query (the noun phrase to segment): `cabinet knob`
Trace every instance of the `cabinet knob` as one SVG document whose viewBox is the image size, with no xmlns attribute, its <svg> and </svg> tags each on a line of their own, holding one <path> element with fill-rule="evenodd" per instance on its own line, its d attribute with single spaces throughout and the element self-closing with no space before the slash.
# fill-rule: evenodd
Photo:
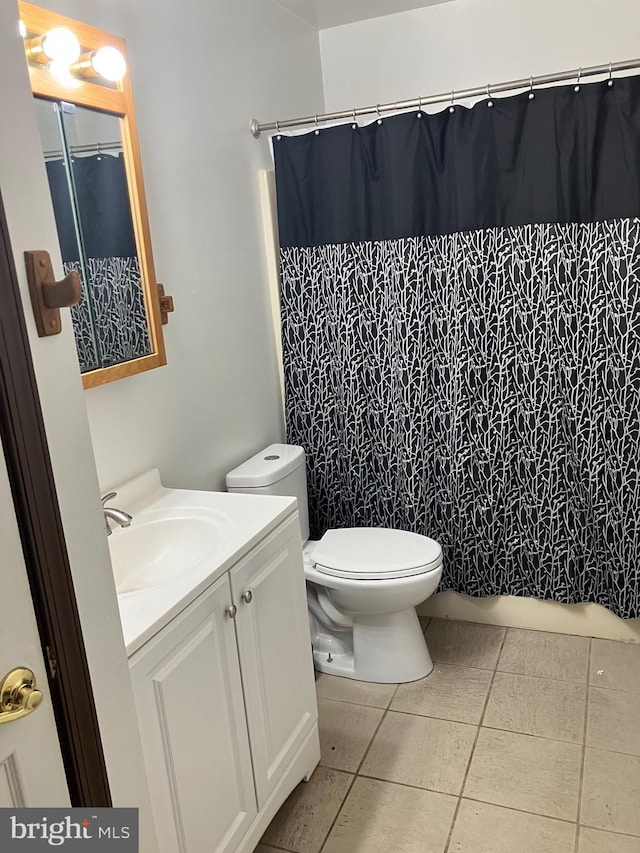
<svg viewBox="0 0 640 853">
<path fill-rule="evenodd" d="M 247 590 L 241 594 L 241 598 L 246 604 L 250 604 L 253 598 L 253 594 L 251 590 Z"/>
<path fill-rule="evenodd" d="M 233 619 L 236 617 L 237 611 L 237 607 L 233 604 L 230 605 L 230 606 L 225 609 L 225 613 L 229 616 L 229 618 Z"/>
</svg>

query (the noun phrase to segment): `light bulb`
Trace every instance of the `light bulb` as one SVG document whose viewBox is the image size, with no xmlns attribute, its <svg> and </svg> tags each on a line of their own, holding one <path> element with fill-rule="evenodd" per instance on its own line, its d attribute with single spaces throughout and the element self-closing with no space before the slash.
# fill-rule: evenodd
<svg viewBox="0 0 640 853">
<path fill-rule="evenodd" d="M 76 36 L 69 30 L 65 28 L 54 28 L 45 35 L 42 40 L 42 52 L 49 61 L 54 62 L 59 66 L 71 66 L 79 58 L 81 49 L 80 44 Z"/>
<path fill-rule="evenodd" d="M 104 46 L 94 53 L 91 58 L 91 64 L 95 73 L 109 81 L 116 82 L 122 79 L 126 71 L 126 62 L 124 57 L 118 49 L 110 46 Z"/>
</svg>

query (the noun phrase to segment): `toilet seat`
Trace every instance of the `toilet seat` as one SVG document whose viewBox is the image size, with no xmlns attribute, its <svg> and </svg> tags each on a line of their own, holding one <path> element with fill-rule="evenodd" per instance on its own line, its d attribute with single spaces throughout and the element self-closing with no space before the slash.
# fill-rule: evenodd
<svg viewBox="0 0 640 853">
<path fill-rule="evenodd" d="M 368 527 L 328 530 L 317 544 L 310 555 L 310 561 L 319 573 L 337 577 L 361 580 L 385 580 L 408 577 L 426 573 L 438 569 L 442 563 L 442 549 L 436 541 L 425 536 L 407 531 Z"/>
</svg>

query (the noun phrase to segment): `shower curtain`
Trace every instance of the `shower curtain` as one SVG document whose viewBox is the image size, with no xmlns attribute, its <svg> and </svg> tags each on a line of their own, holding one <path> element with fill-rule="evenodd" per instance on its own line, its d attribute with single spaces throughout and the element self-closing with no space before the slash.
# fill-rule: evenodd
<svg viewBox="0 0 640 853">
<path fill-rule="evenodd" d="M 388 526 L 430 535 L 444 546 L 444 572 L 441 587 L 477 596 L 517 595 L 570 603 L 598 602 L 625 618 L 640 616 L 640 219 L 640 77 L 593 84 L 551 88 L 430 115 L 418 112 L 384 118 L 364 127 L 351 124 L 273 139 L 281 252 L 281 307 L 288 440 L 306 449 L 312 533 L 315 538 L 331 527 Z"/>
<path fill-rule="evenodd" d="M 78 356 L 82 371 L 109 366 L 147 355 L 152 352 L 130 208 L 129 194 L 123 157 L 106 154 L 72 158 L 72 196 L 66 163 L 61 159 L 47 161 L 46 165 L 65 273 L 76 269 L 83 282 L 83 294 L 80 303 L 71 309 Z M 79 226 L 79 235 L 75 225 L 76 218 Z"/>
</svg>

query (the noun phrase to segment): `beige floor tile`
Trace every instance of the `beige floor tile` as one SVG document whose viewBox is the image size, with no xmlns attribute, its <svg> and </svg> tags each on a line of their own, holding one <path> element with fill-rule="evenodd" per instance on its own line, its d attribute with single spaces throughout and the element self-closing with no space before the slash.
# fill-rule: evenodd
<svg viewBox="0 0 640 853">
<path fill-rule="evenodd" d="M 585 758 L 580 822 L 588 826 L 633 835 L 640 835 L 640 757 L 630 756 L 598 749 L 586 748 Z"/>
<path fill-rule="evenodd" d="M 509 673 L 496 672 L 482 726 L 579 743 L 583 743 L 586 699 L 586 685 L 525 676 Z"/>
<path fill-rule="evenodd" d="M 627 691 L 640 692 L 640 644 L 625 643 L 608 640 L 594 639 L 592 643 L 590 676 L 589 680 L 592 685 L 605 688 L 612 688 Z"/>
<path fill-rule="evenodd" d="M 335 769 L 356 772 L 385 710 L 326 699 L 318 699 L 321 765 Z"/>
<path fill-rule="evenodd" d="M 456 806 L 456 798 L 443 794 L 403 786 L 358 776 L 323 849 L 323 853 L 406 853 L 443 853 Z"/>
<path fill-rule="evenodd" d="M 496 670 L 526 675 L 576 682 L 586 682 L 589 657 L 589 638 L 520 629 L 509 628 L 507 634 Z"/>
<path fill-rule="evenodd" d="M 577 815 L 582 749 L 580 745 L 514 733 L 482 728 L 474 752 L 463 794 L 467 797 L 543 815 L 574 821 Z"/>
<path fill-rule="evenodd" d="M 629 693 L 620 691 L 590 687 L 589 692 L 587 734 L 586 742 L 588 746 L 640 756 L 640 693 Z"/>
<path fill-rule="evenodd" d="M 462 799 L 449 846 L 449 853 L 523 853 L 574 853 L 576 826 L 556 819 L 525 813 L 488 804 Z"/>
<path fill-rule="evenodd" d="M 429 650 L 434 661 L 457 665 L 494 669 L 497 661 L 505 629 L 496 626 L 448 620 L 432 619 L 426 631 L 425 636 Z"/>
<path fill-rule="evenodd" d="M 339 771 L 318 767 L 308 783 L 301 783 L 282 806 L 265 833 L 262 840 L 264 844 L 283 848 L 294 853 L 318 853 L 349 789 L 353 776 Z"/>
<path fill-rule="evenodd" d="M 364 775 L 452 794 L 460 792 L 477 731 L 475 726 L 425 717 L 397 713 L 389 711 L 378 731 L 360 772 Z"/>
<path fill-rule="evenodd" d="M 280 851 L 276 848 L 262 844 L 259 844 L 254 853 L 280 853 Z"/>
<path fill-rule="evenodd" d="M 625 836 L 585 827 L 580 827 L 579 834 L 579 841 L 577 853 L 640 853 L 640 838 L 634 838 L 630 836 Z"/>
<path fill-rule="evenodd" d="M 316 682 L 316 693 L 319 698 L 326 698 L 387 709 L 397 686 L 397 684 L 382 684 L 358 681 L 351 679 L 321 673 Z"/>
<path fill-rule="evenodd" d="M 390 708 L 394 710 L 479 725 L 493 673 L 486 670 L 435 663 L 433 673 L 419 681 L 400 685 L 392 702 Z"/>
</svg>

